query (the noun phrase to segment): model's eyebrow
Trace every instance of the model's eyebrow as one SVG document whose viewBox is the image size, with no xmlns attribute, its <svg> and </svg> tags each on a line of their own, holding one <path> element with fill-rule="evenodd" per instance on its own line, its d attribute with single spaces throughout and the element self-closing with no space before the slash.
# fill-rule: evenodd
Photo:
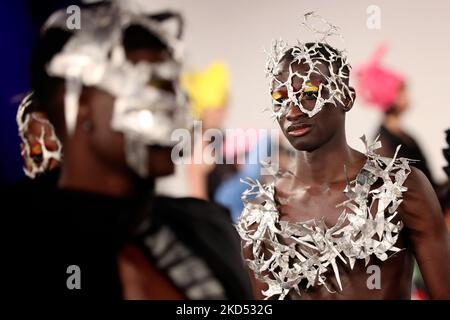
<svg viewBox="0 0 450 320">
<path fill-rule="evenodd" d="M 277 80 L 281 82 L 285 82 L 289 77 L 290 75 L 289 70 L 287 70 L 283 69 L 285 70 L 281 70 L 275 74 L 274 75 Z"/>
</svg>

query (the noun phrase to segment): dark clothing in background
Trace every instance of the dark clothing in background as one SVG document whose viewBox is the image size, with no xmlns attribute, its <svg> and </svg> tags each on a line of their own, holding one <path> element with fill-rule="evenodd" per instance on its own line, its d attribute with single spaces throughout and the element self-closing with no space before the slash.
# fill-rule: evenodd
<svg viewBox="0 0 450 320">
<path fill-rule="evenodd" d="M 223 163 L 224 164 L 216 164 L 211 172 L 208 174 L 207 179 L 208 198 L 210 201 L 214 201 L 217 190 L 222 183 L 229 178 L 235 175 L 238 171 L 236 165 Z"/>
<path fill-rule="evenodd" d="M 7 205 L 3 206 L 2 213 L 4 220 L 2 224 L 3 245 L 5 249 L 3 279 L 11 298 L 30 298 L 35 299 L 79 297 L 84 298 L 122 299 L 122 288 L 118 271 L 117 257 L 124 245 L 131 243 L 144 247 L 138 243 L 142 240 L 138 235 L 162 226 L 167 226 L 176 236 L 195 256 L 204 261 L 213 277 L 221 284 L 225 292 L 224 297 L 231 299 L 252 299 L 250 284 L 241 259 L 239 238 L 231 222 L 230 214 L 226 209 L 201 200 L 187 198 L 177 199 L 155 197 L 148 193 L 136 198 L 128 199 L 117 198 L 81 191 L 58 189 L 53 176 L 44 176 L 33 181 L 29 181 L 0 191 Z M 68 290 L 66 282 L 71 273 L 66 273 L 69 265 L 78 265 L 81 271 L 81 290 Z M 182 291 L 188 289 L 178 287 Z"/>
<path fill-rule="evenodd" d="M 398 145 L 401 145 L 398 155 L 398 157 L 403 157 L 415 160 L 419 160 L 411 163 L 411 165 L 421 170 L 426 176 L 434 187 L 435 183 L 432 177 L 427 161 L 423 152 L 418 144 L 413 137 L 405 133 L 401 137 L 389 131 L 385 126 L 381 125 L 376 135 L 380 134 L 380 140 L 384 149 L 389 149 L 389 153 L 383 155 L 391 157 L 393 156 Z"/>
</svg>

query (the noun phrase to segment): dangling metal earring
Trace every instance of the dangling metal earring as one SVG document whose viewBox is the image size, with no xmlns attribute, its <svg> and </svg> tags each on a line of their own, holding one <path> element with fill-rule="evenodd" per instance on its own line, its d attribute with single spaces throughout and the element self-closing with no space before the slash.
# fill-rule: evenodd
<svg viewBox="0 0 450 320">
<path fill-rule="evenodd" d="M 82 127 L 85 132 L 88 133 L 92 132 L 93 126 L 92 122 L 89 120 L 87 120 L 83 122 Z"/>
</svg>

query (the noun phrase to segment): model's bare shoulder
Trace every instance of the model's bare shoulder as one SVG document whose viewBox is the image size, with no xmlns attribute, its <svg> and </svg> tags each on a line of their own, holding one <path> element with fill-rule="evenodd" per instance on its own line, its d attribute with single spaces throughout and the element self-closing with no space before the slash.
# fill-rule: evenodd
<svg viewBox="0 0 450 320">
<path fill-rule="evenodd" d="M 404 185 L 409 189 L 404 194 L 403 201 L 400 212 L 418 264 L 431 298 L 436 299 L 450 299 L 450 241 L 440 206 L 436 195 L 429 181 L 421 171 L 413 167 L 410 174 Z"/>
<path fill-rule="evenodd" d="M 425 233 L 431 233 L 435 234 L 439 233 L 446 232 L 443 216 L 437 196 L 431 184 L 425 175 L 418 169 L 414 167 L 411 167 L 411 172 L 403 185 L 408 189 L 403 194 L 403 201 L 401 205 L 400 210 L 405 227 L 413 231 L 421 231 L 417 236 L 423 235 Z"/>
</svg>

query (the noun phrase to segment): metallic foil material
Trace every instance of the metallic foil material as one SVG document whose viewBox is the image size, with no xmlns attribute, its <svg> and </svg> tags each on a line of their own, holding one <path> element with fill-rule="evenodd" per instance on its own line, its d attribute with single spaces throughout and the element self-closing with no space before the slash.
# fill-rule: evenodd
<svg viewBox="0 0 450 320">
<path fill-rule="evenodd" d="M 172 131 L 177 128 L 187 127 L 190 120 L 185 95 L 179 87 L 179 78 L 181 70 L 181 55 L 182 45 L 179 34 L 175 34 L 165 27 L 164 23 L 150 19 L 146 16 L 130 10 L 125 3 L 119 1 L 97 7 L 82 9 L 81 14 L 81 29 L 74 32 L 62 51 L 55 55 L 49 64 L 47 71 L 52 76 L 64 78 L 66 82 L 65 105 L 65 116 L 68 133 L 72 134 L 75 128 L 78 111 L 78 101 L 83 86 L 94 86 L 104 90 L 115 97 L 111 129 L 124 133 L 126 158 L 130 167 L 141 177 L 147 177 L 148 145 L 173 146 L 176 142 L 171 140 Z M 122 44 L 123 32 L 129 25 L 138 25 L 146 29 L 166 44 L 171 55 L 166 61 L 155 63 L 141 62 L 134 64 L 126 59 L 125 49 Z M 52 27 L 63 28 L 64 13 L 56 12 L 45 24 L 43 32 Z M 156 84 L 168 81 L 174 89 L 172 93 Z"/>
<path fill-rule="evenodd" d="M 283 99 L 272 95 L 272 113 L 275 118 L 279 118 L 286 114 L 291 106 L 297 107 L 311 118 L 323 109 L 325 105 L 339 106 L 344 107 L 343 97 L 349 97 L 353 101 L 355 97 L 348 84 L 349 72 L 351 68 L 344 50 L 333 51 L 327 42 L 330 37 L 337 36 L 342 38 L 338 32 L 339 28 L 312 12 L 304 15 L 303 26 L 315 36 L 313 42 L 303 42 L 299 41 L 294 45 L 290 45 L 281 39 L 273 41 L 271 49 L 268 54 L 265 70 L 266 76 L 274 92 L 282 87 L 287 89 L 287 98 Z M 289 62 L 288 70 L 289 74 L 286 81 L 280 81 L 281 71 L 279 67 L 284 58 Z M 307 71 L 301 73 L 294 71 L 293 66 L 297 64 L 302 65 Z M 302 79 L 302 86 L 295 90 L 293 83 L 295 78 Z M 312 79 L 321 79 L 317 86 L 311 86 Z M 315 25 L 318 20 L 321 25 L 325 25 L 325 29 L 320 29 Z M 310 100 L 313 95 L 316 101 Z"/>
<path fill-rule="evenodd" d="M 339 271 L 340 264 L 348 264 L 352 270 L 357 260 L 364 260 L 366 267 L 371 258 L 384 261 L 401 249 L 395 246 L 403 224 L 399 218 L 397 209 L 402 201 L 402 195 L 407 189 L 403 185 L 410 172 L 409 159 L 397 157 L 398 148 L 393 158 L 382 157 L 374 152 L 382 145 L 377 139 L 370 144 L 363 135 L 362 140 L 365 144 L 367 160 L 355 179 L 348 182 L 343 192 L 348 199 L 336 207 L 343 207 L 342 212 L 334 226 L 328 227 L 323 218 L 293 223 L 281 220 L 274 198 L 275 182 L 264 184 L 251 179 L 244 181 L 249 187 L 242 196 L 245 207 L 236 226 L 245 247 L 250 247 L 253 255 L 253 259 L 247 259 L 248 266 L 259 280 L 268 284 L 269 288 L 262 292 L 267 299 L 277 297 L 282 300 L 291 292 L 301 295 L 303 291 L 310 287 L 323 285 L 331 292 L 327 284 L 327 279 L 332 271 L 341 290 L 342 288 Z"/>
<path fill-rule="evenodd" d="M 25 164 L 23 168 L 25 175 L 32 179 L 33 179 L 38 175 L 47 171 L 50 169 L 50 163 L 52 159 L 59 162 L 62 160 L 62 146 L 60 141 L 57 137 L 53 126 L 47 119 L 40 116 L 33 112 L 28 112 L 27 110 L 33 102 L 33 93 L 31 92 L 25 96 L 18 108 L 16 119 L 18 127 L 18 132 L 23 145 L 22 154 Z M 40 134 L 32 144 L 28 135 L 31 122 L 36 121 L 40 127 Z M 45 140 L 46 138 L 56 145 L 56 150 L 49 150 L 46 145 Z"/>
</svg>

